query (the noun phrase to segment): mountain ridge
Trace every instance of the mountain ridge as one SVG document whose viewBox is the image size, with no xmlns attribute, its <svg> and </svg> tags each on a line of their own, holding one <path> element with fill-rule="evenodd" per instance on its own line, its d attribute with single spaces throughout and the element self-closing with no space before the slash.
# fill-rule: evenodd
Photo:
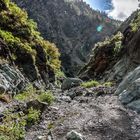
<svg viewBox="0 0 140 140">
<path fill-rule="evenodd" d="M 35 0 L 31 2 L 29 1 L 19 1 L 14 0 L 17 4 L 28 11 L 29 15 L 29 17 L 34 19 L 38 24 L 40 30 L 44 38 L 48 39 L 50 41 L 55 43 L 59 49 L 61 53 L 61 57 L 62 65 L 64 69 L 65 73 L 72 76 L 73 74 L 75 75 L 78 71 L 85 63 L 89 59 L 89 55 L 91 50 L 94 45 L 94 43 L 98 42 L 99 40 L 103 40 L 106 36 L 110 35 L 117 29 L 117 25 L 113 25 L 117 22 L 115 20 L 109 19 L 106 15 L 102 15 L 102 14 L 92 9 L 91 8 L 90 6 L 85 3 L 87 2 L 79 1 L 73 1 L 65 2 L 64 0 L 54 1 L 56 0 L 38 1 Z M 100 24 L 104 27 L 102 31 L 103 32 L 97 32 L 97 28 Z"/>
</svg>

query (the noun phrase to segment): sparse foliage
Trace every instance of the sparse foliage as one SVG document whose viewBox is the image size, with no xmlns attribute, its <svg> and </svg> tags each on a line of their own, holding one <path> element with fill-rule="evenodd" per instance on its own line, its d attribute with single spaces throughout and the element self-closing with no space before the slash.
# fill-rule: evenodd
<svg viewBox="0 0 140 140">
<path fill-rule="evenodd" d="M 92 80 L 92 81 L 85 82 L 80 85 L 83 87 L 88 88 L 95 87 L 99 85 L 100 85 L 100 83 L 96 81 Z"/>
<path fill-rule="evenodd" d="M 27 120 L 27 124 L 29 125 L 37 123 L 39 119 L 40 115 L 40 111 L 38 110 L 36 110 L 31 107 L 31 108 L 28 109 Z"/>
<path fill-rule="evenodd" d="M 42 92 L 39 96 L 38 98 L 39 100 L 39 101 L 48 103 L 50 105 L 54 100 L 55 99 L 53 95 L 50 91 L 46 92 Z"/>
</svg>

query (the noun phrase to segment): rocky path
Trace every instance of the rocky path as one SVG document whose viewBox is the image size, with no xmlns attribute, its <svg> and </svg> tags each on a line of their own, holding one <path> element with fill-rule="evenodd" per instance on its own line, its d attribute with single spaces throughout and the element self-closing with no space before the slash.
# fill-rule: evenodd
<svg viewBox="0 0 140 140">
<path fill-rule="evenodd" d="M 80 94 L 81 92 L 81 96 L 77 96 L 78 94 L 74 96 L 73 100 L 68 96 L 75 92 L 75 89 L 71 89 L 71 90 L 63 92 L 59 90 L 55 93 L 57 101 L 43 112 L 40 124 L 34 126 L 28 131 L 26 136 L 26 140 L 66 140 L 67 133 L 73 130 L 79 133 L 83 136 L 83 140 L 140 140 L 140 117 L 137 113 L 123 107 L 119 101 L 117 96 L 109 95 L 104 95 L 97 97 L 93 94 L 92 96 L 85 96 L 86 90 L 82 89 L 78 90 Z"/>
</svg>

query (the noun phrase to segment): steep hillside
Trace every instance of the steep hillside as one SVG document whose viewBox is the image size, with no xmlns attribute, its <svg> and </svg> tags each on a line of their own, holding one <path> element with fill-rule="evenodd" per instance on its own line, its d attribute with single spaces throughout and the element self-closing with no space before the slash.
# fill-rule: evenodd
<svg viewBox="0 0 140 140">
<path fill-rule="evenodd" d="M 33 1 L 27 0 L 12 0 L 14 1 L 21 7 L 27 10 L 29 14 L 29 17 L 33 18 L 38 24 L 40 30 L 44 38 L 48 39 L 50 41 L 55 43 L 59 49 L 61 53 L 62 67 L 63 65 L 64 70 L 69 76 L 75 74 L 80 68 L 89 59 L 89 55 L 95 43 L 102 40 L 107 36 L 112 34 L 116 29 L 119 24 L 119 22 L 113 20 L 108 18 L 107 16 L 91 9 L 89 5 L 88 5 L 84 2 L 80 0 L 31 0 Z M 98 32 L 96 27 L 100 26 L 100 24 L 102 29 L 104 30 Z"/>
<path fill-rule="evenodd" d="M 0 64 L 1 68 L 0 69 L 5 65 L 5 70 L 6 72 L 6 67 L 14 67 L 11 69 L 19 69 L 26 78 L 25 79 L 29 80 L 29 81 L 34 83 L 48 86 L 49 82 L 54 82 L 55 80 L 55 75 L 60 69 L 60 64 L 59 57 L 60 55 L 57 48 L 56 49 L 55 45 L 45 40 L 41 37 L 39 32 L 37 31 L 37 27 L 36 23 L 32 20 L 27 18 L 29 17 L 28 16 L 26 12 L 22 10 L 13 3 L 8 0 L 0 0 Z M 5 84 L 6 86 L 6 80 L 4 81 L 1 84 L 1 86 Z M 8 84 L 14 85 L 14 80 L 12 81 Z M 6 78 L 7 80 L 8 82 L 8 78 Z M 17 80 L 19 79 L 14 79 Z"/>
<path fill-rule="evenodd" d="M 90 59 L 89 63 L 80 71 L 79 76 L 83 79 L 87 80 L 91 79 L 95 79 L 103 81 L 110 81 L 118 86 L 116 92 L 114 94 L 119 95 L 119 99 L 123 105 L 124 104 L 127 107 L 137 111 L 138 112 L 140 112 L 140 11 L 138 10 L 132 14 L 121 26 L 119 31 L 110 38 L 104 41 L 105 42 L 100 42 L 96 44 L 94 49 L 93 50 L 93 54 Z"/>
<path fill-rule="evenodd" d="M 139 29 L 140 25 L 140 12 L 136 11 L 125 21 L 117 32 L 110 38 L 96 44 L 94 49 L 93 50 L 93 54 L 90 59 L 89 63 L 81 70 L 80 75 L 82 77 L 88 79 L 92 78 L 93 79 L 111 80 L 115 81 L 119 83 L 127 74 L 128 72 L 133 71 L 136 67 L 140 65 L 140 42 L 139 37 L 140 39 L 140 33 Z"/>
<path fill-rule="evenodd" d="M 8 0 L 0 0 L 0 140 L 18 140 L 25 139 L 25 134 L 27 128 L 32 126 L 40 117 L 42 109 L 46 104 L 40 103 L 46 101 L 48 106 L 54 99 L 52 93 L 46 90 L 50 89 L 50 85 L 55 82 L 56 78 L 60 72 L 60 66 L 61 64 L 59 58 L 60 55 L 55 45 L 43 39 L 37 29 L 37 25 L 33 20 L 29 19 L 27 13 L 19 8 L 16 4 L 13 3 Z"/>
</svg>

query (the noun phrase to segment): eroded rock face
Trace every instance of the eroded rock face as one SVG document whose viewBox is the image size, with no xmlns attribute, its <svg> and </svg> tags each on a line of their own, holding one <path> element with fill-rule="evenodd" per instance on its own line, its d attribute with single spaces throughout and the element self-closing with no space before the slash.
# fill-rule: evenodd
<svg viewBox="0 0 140 140">
<path fill-rule="evenodd" d="M 127 75 L 119 86 L 116 92 L 116 94 L 120 95 L 119 96 L 120 101 L 128 107 L 132 109 L 138 111 L 136 112 L 140 112 L 140 67 L 137 68 L 132 72 L 128 74 L 128 77 Z"/>
<path fill-rule="evenodd" d="M 117 27 L 116 23 L 118 23 L 118 22 L 111 19 L 108 19 L 106 15 L 101 14 L 98 12 L 91 9 L 89 5 L 82 1 L 72 0 L 74 1 L 68 0 L 31 0 L 33 1 L 28 0 L 24 1 L 20 0 L 12 0 L 14 1 L 21 7 L 26 9 L 28 11 L 30 18 L 34 19 L 38 24 L 40 30 L 43 36 L 44 37 L 48 40 L 55 43 L 56 45 L 59 49 L 61 53 L 62 66 L 63 66 L 65 72 L 70 76 L 77 73 L 78 71 L 89 58 L 89 53 L 90 55 L 91 50 L 96 42 L 103 40 L 106 36 L 110 35 L 114 32 Z M 100 25 L 101 21 L 104 25 L 104 30 L 103 28 L 102 32 L 97 32 L 96 28 Z M 111 22 L 106 22 L 108 20 Z"/>
<path fill-rule="evenodd" d="M 3 93 L 9 91 L 15 93 L 20 91 L 24 89 L 26 85 L 30 82 L 34 85 L 35 88 L 39 89 L 43 89 L 46 87 L 48 88 L 50 83 L 53 83 L 55 80 L 55 74 L 52 68 L 46 63 L 47 61 L 45 55 L 45 53 L 41 47 L 37 46 L 36 47 L 37 55 L 35 59 L 36 59 L 36 64 L 34 64 L 34 62 L 33 58 L 31 54 L 21 50 L 17 49 L 17 57 L 16 61 L 12 60 L 12 57 L 11 52 L 7 44 L 1 39 L 0 40 L 0 56 L 2 57 L 0 60 L 0 89 L 1 93 Z"/>
<path fill-rule="evenodd" d="M 135 83 L 135 80 L 137 84 L 139 81 L 138 79 L 140 78 L 140 67 L 137 67 L 136 69 L 128 74 L 120 84 L 118 87 L 117 91 L 116 92 L 117 96 L 118 95 L 128 88 L 133 84 L 131 83 Z M 130 89 L 132 89 L 131 87 Z"/>
<path fill-rule="evenodd" d="M 7 64 L 0 64 L 0 94 L 4 93 L 8 93 L 9 92 L 12 96 L 15 92 L 16 93 L 24 89 L 29 82 L 26 78 L 25 80 L 25 78 L 20 71 L 12 66 L 11 66 Z"/>
</svg>

